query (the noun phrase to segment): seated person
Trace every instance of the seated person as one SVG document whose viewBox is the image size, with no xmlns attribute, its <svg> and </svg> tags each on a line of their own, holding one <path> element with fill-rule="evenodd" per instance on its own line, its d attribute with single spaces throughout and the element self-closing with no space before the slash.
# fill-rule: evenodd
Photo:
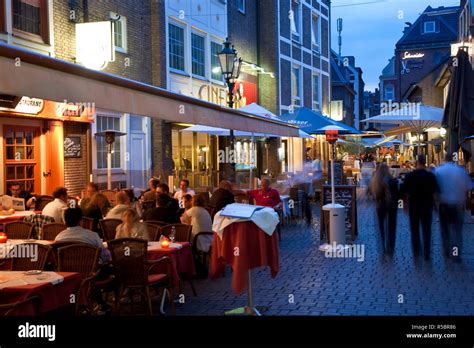
<svg viewBox="0 0 474 348">
<path fill-rule="evenodd" d="M 122 219 L 122 214 L 125 210 L 129 209 L 131 204 L 129 195 L 125 192 L 124 191 L 120 191 L 116 193 L 115 197 L 116 201 L 116 205 L 110 210 L 109 211 L 105 217 L 105 219 Z"/>
<path fill-rule="evenodd" d="M 178 216 L 182 216 L 183 213 L 188 210 L 192 207 L 192 204 L 193 196 L 189 195 L 191 194 L 187 194 L 183 197 L 184 207 L 184 208 L 179 209 L 178 214 Z"/>
<path fill-rule="evenodd" d="M 153 177 L 148 181 L 149 189 L 146 190 L 142 197 L 142 201 L 156 200 L 156 189 L 159 184 L 160 184 L 160 180 L 154 177 Z"/>
<path fill-rule="evenodd" d="M 68 208 L 67 203 L 67 199 L 68 195 L 67 193 L 67 189 L 63 187 L 57 187 L 53 192 L 53 196 L 54 200 L 46 205 L 42 211 L 42 215 L 50 216 L 54 219 L 56 223 L 64 223 L 64 211 Z"/>
<path fill-rule="evenodd" d="M 209 206 L 213 207 L 213 214 L 219 211 L 229 204 L 235 203 L 234 195 L 232 191 L 232 185 L 230 181 L 224 180 L 219 183 L 219 188 L 213 192 L 209 202 Z"/>
<path fill-rule="evenodd" d="M 257 205 L 274 208 L 274 209 L 278 210 L 282 208 L 282 202 L 278 191 L 270 187 L 270 180 L 264 177 L 261 181 L 261 188 L 257 190 L 253 190 L 246 192 L 249 196 L 254 198 Z"/>
<path fill-rule="evenodd" d="M 149 240 L 148 230 L 145 224 L 139 221 L 138 215 L 136 211 L 130 208 L 129 208 L 122 212 L 122 219 L 123 223 L 117 226 L 115 238 L 139 238 Z"/>
<path fill-rule="evenodd" d="M 83 216 L 80 208 L 67 208 L 64 213 L 64 218 L 67 228 L 56 236 L 55 242 L 72 241 L 88 244 L 92 245 L 92 246 L 101 248 L 101 252 L 100 257 L 101 262 L 106 262 L 111 259 L 109 251 L 105 248 L 103 248 L 102 242 L 98 234 L 92 231 L 85 229 L 80 226 L 80 222 Z"/>
<path fill-rule="evenodd" d="M 159 184 L 156 191 L 158 194 L 162 193 L 168 196 L 163 198 L 166 199 L 166 207 L 170 208 L 171 212 L 176 212 L 180 209 L 178 201 L 170 196 L 169 188 L 167 184 Z"/>
<path fill-rule="evenodd" d="M 99 220 L 103 219 L 104 215 L 106 215 L 108 209 L 111 205 L 106 196 L 100 193 L 96 193 L 85 203 L 87 204 L 82 205 L 83 216 L 90 218 L 94 220 L 92 231 L 100 233 L 98 234 L 101 235 L 100 227 L 99 224 Z"/>
<path fill-rule="evenodd" d="M 189 188 L 189 180 L 183 178 L 180 182 L 180 188 L 174 195 L 174 199 L 178 200 L 180 208 L 184 208 L 184 204 L 183 199 L 184 195 L 189 194 L 193 197 L 195 195 L 195 191 Z"/>
<path fill-rule="evenodd" d="M 7 189 L 7 195 L 16 198 L 20 198 L 24 199 L 25 203 L 25 208 L 28 210 L 32 206 L 34 201 L 33 197 L 30 192 L 23 190 L 18 182 L 13 182 L 12 184 L 11 182 L 9 189 Z"/>
<path fill-rule="evenodd" d="M 179 218 L 176 211 L 169 207 L 169 199 L 171 199 L 169 196 L 163 193 L 159 193 L 157 200 L 157 207 L 152 208 L 145 211 L 143 218 L 144 221 L 151 221 L 149 220 L 157 221 L 161 221 L 169 223 L 180 223 Z"/>
<path fill-rule="evenodd" d="M 212 232 L 212 221 L 208 211 L 205 208 L 205 202 L 202 196 L 197 195 L 192 198 L 192 208 L 184 212 L 181 218 L 181 222 L 192 226 L 192 234 L 193 238 L 200 232 Z M 212 243 L 212 236 L 207 236 L 200 237 L 197 243 L 197 249 L 208 253 L 210 247 Z"/>
<path fill-rule="evenodd" d="M 92 182 L 89 182 L 86 187 L 84 191 L 83 190 L 84 194 L 79 203 L 79 204 L 81 208 L 85 205 L 87 205 L 87 203 L 95 194 L 99 192 L 99 190 L 98 185 Z"/>
</svg>

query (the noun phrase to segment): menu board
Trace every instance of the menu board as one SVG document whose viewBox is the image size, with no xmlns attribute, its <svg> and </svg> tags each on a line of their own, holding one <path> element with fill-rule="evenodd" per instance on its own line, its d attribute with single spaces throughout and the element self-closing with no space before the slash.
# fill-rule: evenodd
<svg viewBox="0 0 474 348">
<path fill-rule="evenodd" d="M 77 158 L 82 157 L 82 149 L 81 140 L 80 136 L 72 136 L 68 137 L 64 137 L 64 157 L 67 158 Z"/>
<path fill-rule="evenodd" d="M 343 161 L 334 161 L 334 175 L 335 183 L 336 185 L 340 185 L 344 184 L 344 176 Z M 331 161 L 328 161 L 328 182 L 330 185 L 331 181 Z"/>
<path fill-rule="evenodd" d="M 335 185 L 335 202 L 346 207 L 346 219 L 345 223 L 346 227 L 346 235 L 350 234 L 352 240 L 355 240 L 356 235 L 358 234 L 357 209 L 356 186 L 352 185 Z M 328 235 L 329 229 L 329 214 L 325 211 L 321 211 L 321 218 L 320 233 L 322 241 Z M 321 206 L 331 203 L 331 185 L 323 185 L 321 200 Z"/>
</svg>

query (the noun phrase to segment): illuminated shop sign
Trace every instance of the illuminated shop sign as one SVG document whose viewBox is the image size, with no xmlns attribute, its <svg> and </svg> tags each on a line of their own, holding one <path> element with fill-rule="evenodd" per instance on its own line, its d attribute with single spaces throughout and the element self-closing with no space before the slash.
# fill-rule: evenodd
<svg viewBox="0 0 474 348">
<path fill-rule="evenodd" d="M 14 109 L 6 108 L 0 108 L 0 110 L 12 111 L 16 113 L 30 114 L 35 115 L 39 114 L 42 111 L 44 107 L 44 100 L 35 98 L 31 98 L 24 96 L 23 96 L 20 101 L 16 106 Z"/>
<path fill-rule="evenodd" d="M 410 59 L 419 59 L 424 57 L 426 55 L 423 53 L 411 53 L 407 51 L 405 51 L 403 57 L 401 58 L 405 60 Z"/>
<path fill-rule="evenodd" d="M 97 70 L 102 70 L 106 67 L 108 63 L 115 60 L 114 37 L 114 25 L 112 21 L 105 21 L 103 22 L 96 22 L 80 23 L 76 24 L 76 62 L 81 64 L 90 69 Z"/>
</svg>

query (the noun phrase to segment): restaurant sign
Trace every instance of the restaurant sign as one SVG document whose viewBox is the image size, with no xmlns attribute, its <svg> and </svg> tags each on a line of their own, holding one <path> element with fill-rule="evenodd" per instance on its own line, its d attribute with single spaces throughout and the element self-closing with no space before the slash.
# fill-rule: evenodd
<svg viewBox="0 0 474 348">
<path fill-rule="evenodd" d="M 38 114 L 43 110 L 45 104 L 43 99 L 31 98 L 25 96 L 24 95 L 14 109 L 6 108 L 0 108 L 0 110 L 11 111 L 17 113 L 37 115 Z"/>
<path fill-rule="evenodd" d="M 108 63 L 115 60 L 114 25 L 113 21 L 105 21 L 99 22 L 76 23 L 76 62 L 81 64 L 90 69 L 97 70 L 102 70 L 106 67 Z"/>
<path fill-rule="evenodd" d="M 64 157 L 67 158 L 80 158 L 82 155 L 82 149 L 81 140 L 80 136 L 70 136 L 64 138 Z"/>
</svg>

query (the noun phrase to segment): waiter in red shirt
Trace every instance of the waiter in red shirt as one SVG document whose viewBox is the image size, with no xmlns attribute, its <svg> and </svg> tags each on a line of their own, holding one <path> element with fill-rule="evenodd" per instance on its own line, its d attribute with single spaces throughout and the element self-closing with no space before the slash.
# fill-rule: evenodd
<svg viewBox="0 0 474 348">
<path fill-rule="evenodd" d="M 264 177 L 261 181 L 261 189 L 248 191 L 248 195 L 256 200 L 256 205 L 264 206 L 273 208 L 276 210 L 280 210 L 282 207 L 282 202 L 278 191 L 270 187 L 270 180 Z"/>
</svg>

